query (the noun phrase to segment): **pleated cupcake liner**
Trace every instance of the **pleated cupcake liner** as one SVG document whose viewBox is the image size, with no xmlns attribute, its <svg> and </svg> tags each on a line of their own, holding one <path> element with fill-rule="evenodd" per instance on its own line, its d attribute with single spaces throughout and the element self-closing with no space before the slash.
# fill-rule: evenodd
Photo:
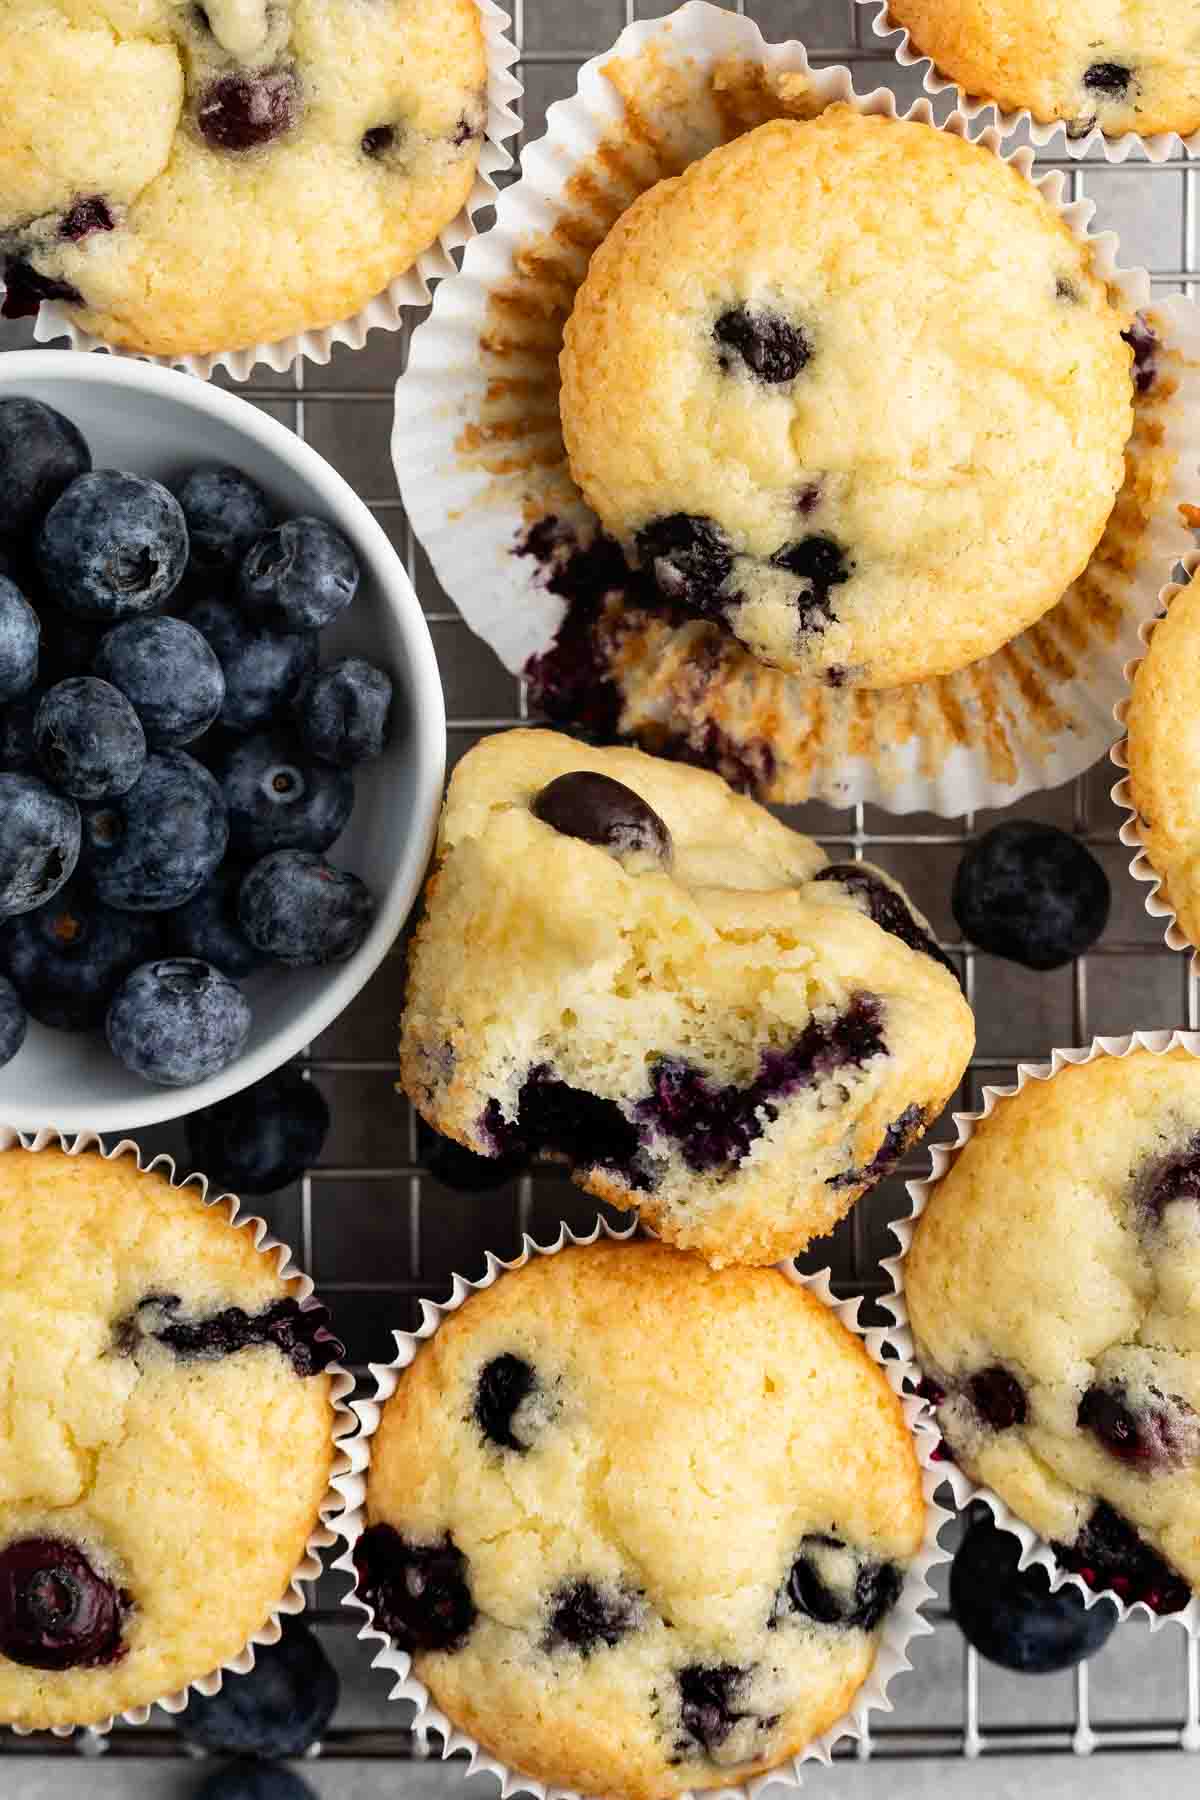
<svg viewBox="0 0 1200 1800">
<path fill-rule="evenodd" d="M 184 1710 L 193 1691 L 209 1697 L 220 1691 L 226 1675 L 242 1675 L 254 1669 L 256 1648 L 279 1642 L 282 1619 L 302 1613 L 308 1604 L 304 1584 L 313 1582 L 324 1572 L 320 1553 L 338 1542 L 335 1526 L 344 1504 L 341 1484 L 353 1466 L 346 1441 L 359 1427 L 348 1401 L 356 1382 L 345 1366 L 331 1361 L 326 1370 L 330 1384 L 333 1455 L 329 1485 L 319 1505 L 317 1521 L 309 1535 L 302 1556 L 277 1604 L 239 1652 L 211 1671 L 205 1671 L 180 1688 L 118 1715 L 124 1723 L 136 1726 L 148 1723 L 154 1705 L 173 1715 Z M 316 1305 L 313 1280 L 296 1266 L 291 1248 L 271 1234 L 263 1218 L 244 1212 L 238 1197 L 213 1189 L 204 1174 L 179 1175 L 173 1158 L 161 1153 L 146 1161 L 135 1141 L 125 1137 L 108 1149 L 94 1132 L 82 1132 L 69 1137 L 47 1128 L 31 1135 L 0 1125 L 0 1154 L 18 1148 L 37 1153 L 51 1147 L 73 1156 L 95 1151 L 108 1162 L 132 1156 L 140 1173 L 160 1172 L 176 1190 L 196 1189 L 199 1204 L 225 1212 L 230 1228 L 250 1233 L 256 1252 L 274 1262 L 278 1274 L 288 1283 L 289 1294 L 305 1311 Z M 78 1729 L 105 1736 L 116 1724 L 117 1714 L 106 1718 L 47 1728 L 57 1738 L 68 1738 Z M 7 1727 L 20 1736 L 38 1735 L 38 1729 L 12 1723 Z"/>
<path fill-rule="evenodd" d="M 507 33 L 510 19 L 493 0 L 476 0 L 483 25 L 488 68 L 488 119 L 474 184 L 465 206 L 409 268 L 346 320 L 325 327 L 303 331 L 272 342 L 200 355 L 154 356 L 119 349 L 75 324 L 62 306 L 53 301 L 41 304 L 33 329 L 37 342 L 50 344 L 65 338 L 70 349 L 132 355 L 161 366 L 174 366 L 207 380 L 220 368 L 239 381 L 246 381 L 259 363 L 282 375 L 302 360 L 324 367 L 338 345 L 361 350 L 371 330 L 397 331 L 405 325 L 408 309 L 428 306 L 433 283 L 455 274 L 454 252 L 477 237 L 477 214 L 497 203 L 496 175 L 512 166 L 513 157 L 505 144 L 521 130 L 521 120 L 513 105 L 524 91 L 512 69 L 520 54 Z"/>
<path fill-rule="evenodd" d="M 358 1638 L 379 1645 L 371 1665 L 394 1678 L 389 1699 L 409 1701 L 415 1708 L 414 1728 L 420 1735 L 433 1730 L 441 1740 L 443 1760 L 461 1752 L 468 1756 L 467 1774 L 487 1773 L 498 1779 L 502 1796 L 530 1792 L 541 1800 L 585 1800 L 573 1789 L 548 1785 L 499 1760 L 437 1707 L 425 1685 L 413 1674 L 411 1656 L 398 1649 L 374 1621 L 372 1610 L 358 1595 L 353 1550 L 365 1526 L 365 1500 L 372 1445 L 385 1406 L 420 1349 L 469 1298 L 538 1257 L 554 1256 L 569 1246 L 590 1245 L 602 1238 L 621 1243 L 640 1234 L 637 1224 L 618 1230 L 598 1216 L 594 1228 L 583 1236 L 562 1225 L 556 1239 L 544 1247 L 525 1234 L 520 1254 L 508 1262 L 488 1253 L 484 1275 L 476 1281 L 455 1273 L 447 1301 L 420 1301 L 420 1323 L 414 1332 L 395 1331 L 396 1355 L 390 1362 L 370 1365 L 375 1395 L 352 1403 L 362 1429 L 347 1446 L 350 1468 L 335 1483 L 344 1505 L 337 1524 L 345 1549 L 332 1566 L 353 1581 L 342 1603 L 365 1616 Z M 754 1800 L 770 1782 L 801 1787 L 804 1763 L 830 1763 L 835 1745 L 845 1739 L 860 1741 L 867 1732 L 870 1714 L 894 1710 L 888 1691 L 895 1677 L 912 1667 L 908 1651 L 913 1640 L 933 1630 L 919 1609 L 935 1593 L 928 1577 L 932 1569 L 950 1558 L 938 1543 L 938 1533 L 951 1516 L 934 1498 L 945 1472 L 935 1458 L 940 1440 L 929 1406 L 914 1394 L 916 1370 L 904 1351 L 903 1303 L 897 1291 L 880 1302 L 898 1321 L 896 1330 L 864 1326 L 859 1319 L 861 1300 L 837 1301 L 830 1286 L 829 1271 L 802 1277 L 790 1262 L 776 1265 L 788 1279 L 814 1293 L 862 1343 L 900 1400 L 921 1467 L 927 1526 L 922 1546 L 906 1573 L 899 1601 L 883 1627 L 874 1666 L 845 1716 L 798 1755 L 744 1784 L 690 1791 L 681 1800 Z M 885 1263 L 898 1284 L 898 1262 Z"/>
<path fill-rule="evenodd" d="M 1018 1063 L 1015 1086 L 984 1085 L 979 1110 L 952 1115 L 957 1132 L 954 1141 L 930 1146 L 932 1171 L 926 1178 L 909 1180 L 906 1185 L 913 1204 L 912 1216 L 892 1227 L 901 1243 L 901 1259 L 908 1254 L 918 1222 L 936 1188 L 974 1134 L 975 1128 L 1033 1081 L 1052 1081 L 1064 1068 L 1085 1065 L 1105 1057 L 1123 1058 L 1140 1049 L 1160 1056 L 1180 1047 L 1193 1057 L 1200 1057 L 1200 1033 L 1165 1030 L 1137 1030 L 1121 1036 L 1096 1036 L 1087 1047 L 1054 1049 L 1047 1063 Z M 1132 1617 L 1148 1620 L 1153 1631 L 1171 1623 L 1182 1627 L 1192 1639 L 1200 1637 L 1200 1601 L 1195 1594 L 1184 1609 L 1174 1613 L 1157 1613 L 1144 1602 L 1127 1603 L 1113 1588 L 1092 1588 L 1078 1575 L 1063 1568 L 1050 1544 L 1028 1525 L 993 1488 L 974 1480 L 952 1460 L 942 1460 L 937 1464 L 941 1477 L 950 1485 L 958 1511 L 965 1511 L 974 1501 L 985 1505 L 997 1525 L 1019 1540 L 1019 1569 L 1037 1565 L 1046 1571 L 1052 1592 L 1070 1586 L 1079 1593 L 1088 1609 L 1102 1600 L 1112 1601 L 1122 1622 Z M 911 1368 L 919 1359 L 911 1331 L 904 1332 L 902 1343 Z"/>
</svg>

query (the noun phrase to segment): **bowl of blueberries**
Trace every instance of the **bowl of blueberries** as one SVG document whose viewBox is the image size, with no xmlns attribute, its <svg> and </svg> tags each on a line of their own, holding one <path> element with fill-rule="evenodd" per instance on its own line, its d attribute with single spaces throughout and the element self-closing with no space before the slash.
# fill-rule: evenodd
<svg viewBox="0 0 1200 1800">
<path fill-rule="evenodd" d="M 433 841 L 444 773 L 445 709 L 432 641 L 404 566 L 371 511 L 310 447 L 251 403 L 195 378 L 128 359 L 31 350 L 0 358 L 0 1118 L 18 1129 L 119 1131 L 177 1117 L 251 1085 L 301 1051 L 349 1004 L 392 946 L 417 896 Z"/>
</svg>

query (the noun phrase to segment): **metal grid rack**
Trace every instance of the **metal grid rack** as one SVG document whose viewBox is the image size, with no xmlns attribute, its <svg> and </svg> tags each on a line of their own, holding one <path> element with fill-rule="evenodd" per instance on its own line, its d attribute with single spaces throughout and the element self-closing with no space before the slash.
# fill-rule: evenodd
<svg viewBox="0 0 1200 1800">
<path fill-rule="evenodd" d="M 596 1209 L 553 1169 L 536 1170 L 497 1195 L 460 1196 L 439 1187 L 421 1167 L 417 1120 L 391 1092 L 400 965 L 393 955 L 349 1012 L 306 1053 L 307 1068 L 329 1097 L 335 1121 L 323 1164 L 264 1209 L 330 1301 L 355 1366 L 389 1354 L 389 1328 L 411 1323 L 417 1295 L 444 1292 L 452 1269 L 475 1273 L 486 1249 L 510 1254 L 523 1230 L 545 1239 L 562 1219 L 585 1225 Z M 1129 874 L 1104 764 L 1064 789 L 1033 797 L 1014 811 L 1072 828 L 1108 868 L 1115 898 L 1109 930 L 1093 951 L 1060 974 L 1036 977 L 976 953 L 956 939 L 947 901 L 953 869 L 970 835 L 996 819 L 894 817 L 871 807 L 793 809 L 790 819 L 841 856 L 870 857 L 901 877 L 960 965 L 979 1020 L 979 1051 L 954 1105 L 974 1108 L 983 1082 L 1008 1080 L 1017 1061 L 1044 1058 L 1051 1047 L 1138 1025 L 1200 1025 L 1200 991 L 1184 958 L 1167 952 Z M 916 1673 L 898 1685 L 898 1710 L 850 1754 L 862 1759 L 974 1758 L 983 1755 L 1200 1750 L 1200 1658 L 1181 1633 L 1124 1626 L 1099 1660 L 1051 1683 L 1006 1685 L 965 1646 L 940 1601 L 931 1612 L 937 1631 L 915 1648 Z M 290 380 L 263 374 L 242 391 L 319 448 L 365 496 L 405 558 L 435 639 L 447 692 L 451 764 L 482 734 L 516 725 L 528 715 L 524 690 L 469 632 L 423 560 L 396 496 L 387 448 L 393 383 L 407 353 L 408 332 L 374 335 L 360 354 L 339 352 L 327 369 L 298 366 Z M 1088 194 L 1122 237 L 1123 261 L 1149 265 L 1157 293 L 1195 291 L 1195 164 L 1181 153 L 1154 167 L 1137 155 L 1121 166 L 1059 154 L 1038 159 L 1068 172 L 1073 198 Z M 546 104 L 573 90 L 578 66 L 634 19 L 670 9 L 660 0 L 513 0 L 527 136 L 538 137 Z M 919 72 L 900 70 L 854 0 L 733 0 L 773 38 L 801 35 L 819 65 L 848 62 L 861 86 L 884 82 L 908 100 L 920 91 Z M 908 1210 L 901 1179 L 892 1178 L 807 1260 L 832 1264 L 839 1292 L 880 1293 L 878 1258 L 893 1248 L 886 1224 Z M 324 1758 L 411 1759 L 429 1751 L 385 1700 L 386 1683 L 371 1677 L 368 1700 L 340 1712 L 320 1752 Z M 172 1729 L 117 1731 L 104 1745 L 85 1733 L 70 1742 L 0 1734 L 0 1757 L 104 1752 L 108 1757 L 171 1758 L 183 1749 Z M 365 1675 L 367 1656 L 351 1644 L 355 1619 L 336 1605 L 341 1583 L 322 1583 L 315 1615 L 340 1666 Z M 143 1134 L 147 1148 L 181 1149 L 177 1127 Z M 28 328 L 0 327 L 0 350 L 33 343 Z M 918 1152 L 901 1174 L 923 1172 L 926 1158 Z"/>
</svg>

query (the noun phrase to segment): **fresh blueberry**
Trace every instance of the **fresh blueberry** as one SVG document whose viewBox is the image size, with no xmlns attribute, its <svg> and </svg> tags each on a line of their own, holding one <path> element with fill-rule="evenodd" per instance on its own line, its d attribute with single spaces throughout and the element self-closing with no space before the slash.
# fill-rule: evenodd
<svg viewBox="0 0 1200 1800">
<path fill-rule="evenodd" d="M 812 345 L 806 333 L 778 313 L 766 308 L 753 308 L 742 305 L 727 310 L 718 317 L 713 333 L 721 349 L 718 354 L 721 368 L 728 371 L 732 365 L 732 353 L 740 358 L 753 375 L 766 384 L 773 385 L 789 382 L 805 367 L 812 355 Z"/>
<path fill-rule="evenodd" d="M 187 524 L 192 568 L 201 573 L 232 576 L 253 542 L 272 525 L 272 508 L 261 488 L 240 470 L 227 466 L 203 467 L 190 472 L 176 491 Z"/>
<path fill-rule="evenodd" d="M 231 979 L 238 980 L 263 968 L 267 960 L 247 940 L 238 923 L 238 897 L 246 869 L 234 863 L 225 862 L 191 900 L 168 913 L 166 920 L 167 945 L 172 954 L 209 961 Z"/>
<path fill-rule="evenodd" d="M 182 747 L 202 735 L 215 722 L 225 699 L 225 682 L 220 663 L 208 640 L 193 626 L 177 618 L 151 617 L 126 620 L 105 634 L 94 658 L 93 673 L 123 693 L 141 720 L 147 744 L 154 749 Z"/>
<path fill-rule="evenodd" d="M 59 794 L 32 775 L 14 772 L 0 774 L 0 919 L 30 911 L 52 898 L 72 875 L 80 853 L 81 824 L 79 810 L 72 798 Z"/>
<path fill-rule="evenodd" d="M 34 720 L 34 747 L 43 774 L 59 789 L 80 802 L 94 802 L 125 794 L 139 780 L 146 762 L 146 740 L 140 720 L 125 696 L 108 682 L 90 675 L 66 679 L 47 690 Z"/>
<path fill-rule="evenodd" d="M 375 1622 L 403 1651 L 456 1650 L 467 1640 L 477 1614 L 471 1593 L 466 1559 L 448 1536 L 435 1545 L 420 1545 L 409 1542 L 387 1524 L 371 1525 L 358 1540 L 354 1550 L 359 1595 L 375 1614 Z"/>
<path fill-rule="evenodd" d="M 8 1064 L 22 1047 L 27 1031 L 28 1015 L 13 983 L 5 977 L 0 976 L 0 1068 Z"/>
<path fill-rule="evenodd" d="M 296 709 L 297 730 L 310 754 L 321 760 L 346 769 L 379 756 L 388 742 L 393 689 L 389 675 L 362 659 L 349 657 L 321 669 L 305 686 Z"/>
<path fill-rule="evenodd" d="M 360 579 L 359 563 L 352 547 L 339 531 L 319 518 L 304 516 L 288 521 L 258 538 L 243 560 L 239 580 L 239 594 L 248 611 L 269 627 L 284 632 L 315 631 L 326 626 L 353 601 Z"/>
<path fill-rule="evenodd" d="M 160 927 L 156 918 L 115 911 L 96 900 L 84 882 L 71 881 L 46 905 L 0 925 L 0 956 L 29 1014 L 43 1025 L 59 1030 L 84 1031 L 102 1028 L 111 999 L 119 985 L 134 968 L 155 955 L 160 946 Z"/>
<path fill-rule="evenodd" d="M 356 876 L 327 864 L 318 854 L 297 849 L 273 852 L 254 865 L 242 883 L 239 901 L 239 923 L 252 944 L 266 955 L 293 966 L 320 965 L 346 960 L 359 948 L 370 927 L 376 906 L 365 884 Z"/>
<path fill-rule="evenodd" d="M 40 627 L 37 615 L 13 581 L 0 574 L 0 705 L 5 704 L 27 691 L 35 682 L 38 672 Z"/>
<path fill-rule="evenodd" d="M 282 1068 L 247 1089 L 187 1116 L 185 1128 L 189 1151 L 196 1165 L 219 1185 L 237 1193 L 270 1194 L 292 1183 L 318 1160 L 330 1125 L 330 1112 L 321 1090 L 294 1066 Z"/>
<path fill-rule="evenodd" d="M 89 674 L 106 628 L 102 622 L 87 620 L 39 598 L 36 607 L 41 622 L 40 667 L 41 678 L 48 686 L 72 676 Z"/>
<path fill-rule="evenodd" d="M 671 853 L 671 836 L 665 823 L 648 803 L 626 785 L 606 775 L 578 769 L 556 777 L 535 796 L 530 807 L 536 817 L 564 835 L 576 838 L 618 854 L 642 853 L 666 861 Z"/>
<path fill-rule="evenodd" d="M 0 1654 L 15 1664 L 50 1671 L 93 1668 L 114 1664 L 124 1654 L 121 1626 L 131 1599 L 97 1571 L 81 1547 L 61 1537 L 32 1536 L 11 1540 L 0 1552 Z"/>
<path fill-rule="evenodd" d="M 1087 950 L 1100 937 L 1108 921 L 1111 895 L 1107 876 L 1087 849 L 1065 833 L 1050 825 L 1019 821 L 995 826 L 967 851 L 959 865 L 952 893 L 952 911 L 965 937 L 990 954 L 1005 957 L 1037 971 L 1056 969 Z"/>
<path fill-rule="evenodd" d="M 340 1686 L 337 1674 L 313 1632 L 298 1619 L 285 1617 L 277 1644 L 255 1646 L 254 1668 L 244 1675 L 225 1674 L 220 1689 L 209 1697 L 193 1689 L 175 1723 L 182 1737 L 208 1751 L 263 1758 L 301 1757 L 322 1736 L 337 1706 Z"/>
<path fill-rule="evenodd" d="M 184 516 L 175 498 L 158 482 L 120 471 L 102 470 L 80 476 L 55 502 L 43 522 L 37 543 L 38 570 L 47 588 L 68 610 L 87 618 L 111 621 L 161 609 L 184 575 L 189 550 Z"/>
<path fill-rule="evenodd" d="M 511 1353 L 505 1353 L 492 1359 L 481 1369 L 476 1386 L 473 1408 L 475 1420 L 486 1439 L 497 1446 L 523 1453 L 529 1449 L 529 1443 L 516 1435 L 513 1428 L 514 1417 L 523 1402 L 538 1386 L 537 1377 L 528 1363 Z"/>
<path fill-rule="evenodd" d="M 235 605 L 218 598 L 200 600 L 188 613 L 188 621 L 207 639 L 220 662 L 225 682 L 225 696 L 218 721 L 231 731 L 250 732 L 270 723 L 292 705 L 318 661 L 316 634 L 279 632 L 254 624 Z"/>
<path fill-rule="evenodd" d="M 1105 1501 L 1099 1501 L 1072 1544 L 1052 1542 L 1051 1546 L 1063 1567 L 1079 1576 L 1092 1589 L 1112 1588 L 1127 1604 L 1142 1602 L 1160 1615 L 1181 1611 L 1189 1602 L 1192 1593 L 1186 1581 L 1139 1534 L 1133 1526 Z"/>
<path fill-rule="evenodd" d="M 1022 1385 L 1011 1372 L 998 1364 L 978 1372 L 968 1379 L 965 1390 L 969 1402 L 980 1419 L 992 1430 L 1003 1431 L 1024 1424 L 1028 1416 L 1028 1401 Z"/>
<path fill-rule="evenodd" d="M 1195 1463 L 1200 1452 L 1200 1418 L 1182 1396 L 1153 1392 L 1149 1403 L 1134 1405 L 1122 1385 L 1090 1386 L 1081 1397 L 1077 1419 L 1080 1429 L 1091 1432 L 1114 1458 L 1134 1468 L 1148 1473 L 1183 1468 Z"/>
<path fill-rule="evenodd" d="M 332 846 L 348 822 L 354 802 L 354 781 L 347 771 L 309 760 L 291 734 L 276 730 L 236 742 L 218 770 L 223 798 L 228 812 L 232 852 L 248 860 L 256 860 L 278 849 L 302 849 L 321 852 Z"/>
<path fill-rule="evenodd" d="M 576 1649 L 586 1658 L 604 1644 L 611 1648 L 637 1628 L 642 1615 L 642 1608 L 637 1595 L 611 1585 L 600 1586 L 586 1578 L 566 1584 L 551 1596 L 545 1643 L 548 1650 Z"/>
<path fill-rule="evenodd" d="M 193 959 L 171 959 L 146 963 L 133 971 L 118 988 L 107 1014 L 106 1029 L 110 1049 L 127 1068 L 155 1085 L 181 1087 L 210 1078 L 239 1056 L 250 1030 L 250 1009 L 240 990 L 214 967 Z"/>
<path fill-rule="evenodd" d="M 1128 67 L 1110 62 L 1099 62 L 1088 66 L 1083 77 L 1083 85 L 1089 90 L 1113 98 L 1122 98 L 1126 93 L 1132 78 L 1132 72 Z"/>
<path fill-rule="evenodd" d="M 284 135 L 294 124 L 299 112 L 299 90 L 294 74 L 286 68 L 249 74 L 229 73 L 214 80 L 200 97 L 196 117 L 200 132 L 211 148 L 236 153 L 258 148 Z"/>
<path fill-rule="evenodd" d="M 44 403 L 23 395 L 0 398 L 0 536 L 21 539 L 33 533 L 58 496 L 76 479 L 91 469 L 91 454 L 85 439 L 72 422 Z"/>
<path fill-rule="evenodd" d="M 418 1157 L 432 1178 L 442 1186 L 460 1192 L 482 1192 L 494 1190 L 517 1178 L 527 1165 L 527 1159 L 521 1154 L 510 1156 L 487 1156 L 478 1154 L 431 1129 L 423 1119 L 418 1118 L 417 1127 Z"/>
<path fill-rule="evenodd" d="M 141 776 L 127 793 L 86 810 L 84 818 L 84 864 L 100 898 L 109 905 L 129 911 L 163 911 L 182 906 L 204 887 L 224 857 L 228 839 L 228 825 L 220 790 L 212 775 L 184 751 L 174 750 L 150 753 Z"/>
<path fill-rule="evenodd" d="M 320 1305 L 303 1306 L 291 1296 L 272 1302 L 255 1315 L 235 1306 L 197 1317 L 178 1317 L 182 1302 L 178 1295 L 155 1293 L 144 1296 L 133 1313 L 118 1321 L 114 1328 L 114 1348 L 118 1353 L 134 1357 L 148 1338 L 170 1350 L 179 1360 L 219 1360 L 251 1347 L 271 1347 L 284 1356 L 298 1376 L 305 1379 L 320 1373 L 344 1354 L 344 1348 L 331 1332 L 328 1310 Z"/>
<path fill-rule="evenodd" d="M 196 1794 L 195 1800 L 318 1800 L 312 1788 L 298 1776 L 282 1765 L 240 1759 L 218 1770 L 207 1778 Z"/>
<path fill-rule="evenodd" d="M 0 772 L 36 772 L 37 764 L 33 738 L 34 720 L 45 689 L 38 685 L 0 710 Z"/>
<path fill-rule="evenodd" d="M 733 555 L 725 535 L 712 519 L 679 513 L 657 519 L 638 532 L 636 541 L 640 559 L 651 571 L 659 590 L 670 600 L 708 617 L 723 619 L 728 596 L 721 592 L 733 568 Z"/>
<path fill-rule="evenodd" d="M 951 1614 L 967 1639 L 987 1660 L 1019 1673 L 1044 1674 L 1069 1669 L 1100 1651 L 1119 1622 L 1115 1606 L 1103 1600 L 1088 1609 L 1079 1593 L 1069 1586 L 1051 1594 L 1048 1573 L 1038 1565 L 1019 1571 L 1020 1541 L 1010 1533 L 997 1528 L 985 1508 L 978 1508 L 955 1554 L 949 1588 Z"/>
<path fill-rule="evenodd" d="M 840 863 L 827 866 L 812 879 L 818 882 L 836 882 L 852 894 L 875 923 L 909 947 L 930 957 L 948 970 L 958 981 L 958 973 L 953 963 L 936 942 L 917 922 L 903 895 L 871 871 L 856 863 Z"/>
</svg>

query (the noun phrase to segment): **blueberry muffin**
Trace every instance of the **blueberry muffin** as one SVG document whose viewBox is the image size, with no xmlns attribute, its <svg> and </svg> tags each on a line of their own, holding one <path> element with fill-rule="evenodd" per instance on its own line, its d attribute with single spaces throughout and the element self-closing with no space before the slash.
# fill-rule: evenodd
<svg viewBox="0 0 1200 1800">
<path fill-rule="evenodd" d="M 1007 112 L 1028 109 L 1039 122 L 1065 121 L 1071 136 L 1084 136 L 1098 124 L 1106 134 L 1177 132 L 1186 136 L 1200 128 L 1200 16 L 1194 0 L 1092 0 L 888 0 L 891 18 L 909 30 L 913 47 L 972 96 L 996 102 Z"/>
<path fill-rule="evenodd" d="M 661 1236 L 721 1264 L 775 1262 L 831 1228 L 930 1125 L 957 1084 L 973 1047 L 973 1021 L 952 969 L 898 887 L 862 864 L 830 864 L 817 846 L 709 773 L 626 750 L 596 750 L 549 731 L 517 731 L 486 739 L 459 763 L 449 788 L 425 910 L 412 944 L 401 1048 L 402 1087 L 433 1127 L 476 1153 L 500 1158 L 543 1150 L 567 1160 L 582 1187 L 619 1207 L 635 1207 Z"/>
<path fill-rule="evenodd" d="M 258 1252 L 248 1231 L 230 1228 L 225 1210 L 203 1206 L 196 1189 L 176 1190 L 160 1173 L 138 1173 L 135 1160 L 12 1149 L 0 1154 L 0 1511 L 0 1722 L 38 1728 L 93 1723 L 168 1695 L 238 1654 L 283 1598 L 317 1523 L 331 1471 L 333 1414 L 327 1365 L 336 1351 L 323 1308 L 301 1308 L 272 1256 Z"/>
<path fill-rule="evenodd" d="M 563 430 L 573 476 L 604 525 L 654 578 L 667 609 L 721 621 L 761 662 L 837 685 L 886 688 L 957 669 L 991 652 L 1047 612 L 1088 564 L 1119 491 L 1132 416 L 1130 318 L 1092 269 L 1090 254 L 1030 182 L 986 150 L 925 125 L 860 114 L 838 104 L 812 121 L 776 120 L 735 139 L 639 197 L 596 250 L 568 323 L 561 357 Z"/>
<path fill-rule="evenodd" d="M 931 1195 L 906 1264 L 906 1293 L 918 1351 L 951 1455 L 971 1477 L 991 1488 L 1056 1551 L 1061 1564 L 1094 1585 L 1167 1613 L 1183 1608 L 1200 1576 L 1200 1062 L 1179 1049 L 1162 1056 L 1140 1049 L 1123 1058 L 1104 1057 L 1027 1086 L 981 1123 Z"/>
<path fill-rule="evenodd" d="M 1147 856 L 1162 885 L 1160 898 L 1174 910 L 1182 930 L 1193 946 L 1200 946 L 1200 738 L 1195 725 L 1194 673 L 1200 664 L 1200 586 L 1194 579 L 1172 599 L 1166 616 L 1155 625 L 1146 653 L 1135 674 L 1126 720 L 1130 797 L 1137 814 L 1139 836 Z"/>
<path fill-rule="evenodd" d="M 365 1530 L 354 1551 L 361 1595 L 448 1717 L 512 1767 L 549 1784 L 640 1800 L 742 1781 L 793 1756 L 843 1716 L 873 1667 L 880 1630 L 923 1539 L 925 1516 L 919 1467 L 900 1406 L 879 1369 L 829 1308 L 776 1270 L 713 1270 L 661 1244 L 600 1242 L 535 1260 L 468 1299 L 420 1350 L 383 1412 L 368 1471 Z"/>
<path fill-rule="evenodd" d="M 0 251 L 6 252 L 7 316 L 35 310 L 42 298 L 62 301 L 77 324 L 121 348 L 175 357 L 247 346 L 344 320 L 406 269 L 463 206 L 474 181 L 487 110 L 485 48 L 476 0 L 112 0 L 6 0 L 0 19 Z"/>
</svg>

